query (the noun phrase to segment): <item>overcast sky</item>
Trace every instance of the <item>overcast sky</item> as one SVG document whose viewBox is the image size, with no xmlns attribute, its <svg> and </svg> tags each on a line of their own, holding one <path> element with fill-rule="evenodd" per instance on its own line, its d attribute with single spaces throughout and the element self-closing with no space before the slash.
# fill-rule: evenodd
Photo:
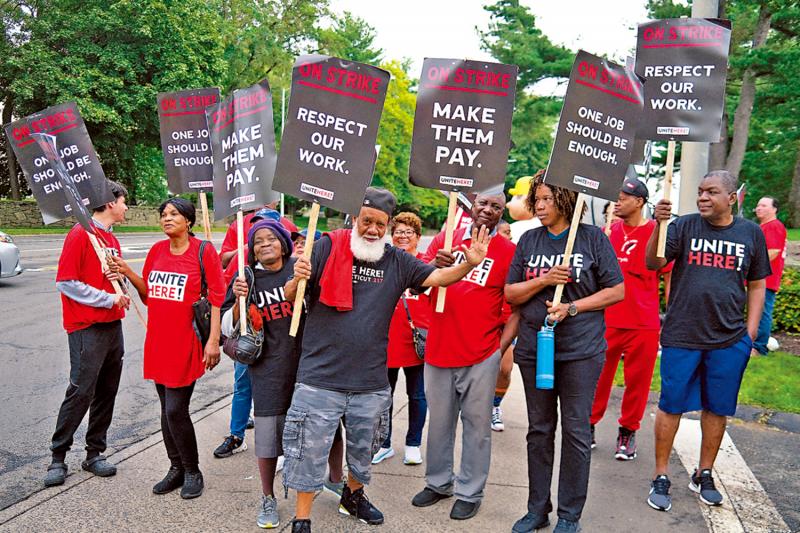
<svg viewBox="0 0 800 533">
<path fill-rule="evenodd" d="M 391 2 L 368 0 L 331 0 L 331 6 L 335 12 L 349 11 L 365 20 L 377 30 L 376 44 L 384 50 L 386 59 L 411 58 L 413 76 L 418 77 L 423 57 L 463 57 L 475 59 L 490 59 L 488 55 L 480 50 L 478 33 L 475 28 L 487 29 L 490 15 L 481 7 L 492 0 L 407 0 Z M 617 0 L 613 2 L 593 0 L 523 0 L 536 17 L 536 26 L 553 41 L 574 50 L 581 48 L 598 55 L 604 55 L 613 60 L 622 61 L 635 50 L 636 25 L 646 20 L 645 0 Z"/>
</svg>

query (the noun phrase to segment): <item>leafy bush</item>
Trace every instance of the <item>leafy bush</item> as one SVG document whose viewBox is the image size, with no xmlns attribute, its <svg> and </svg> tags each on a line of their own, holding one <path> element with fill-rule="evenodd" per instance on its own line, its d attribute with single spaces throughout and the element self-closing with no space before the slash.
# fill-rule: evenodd
<svg viewBox="0 0 800 533">
<path fill-rule="evenodd" d="M 773 330 L 777 330 L 789 333 L 800 333 L 800 269 L 786 267 L 784 271 L 782 278 L 780 291 L 777 293 L 773 314 Z"/>
</svg>

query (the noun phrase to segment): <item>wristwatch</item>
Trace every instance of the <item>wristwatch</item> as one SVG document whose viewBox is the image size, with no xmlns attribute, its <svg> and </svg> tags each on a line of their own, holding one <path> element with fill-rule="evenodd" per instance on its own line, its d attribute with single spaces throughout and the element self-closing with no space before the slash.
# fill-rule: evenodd
<svg viewBox="0 0 800 533">
<path fill-rule="evenodd" d="M 570 302 L 568 308 L 568 314 L 571 318 L 572 317 L 576 316 L 578 312 L 576 305 L 572 302 Z"/>
</svg>

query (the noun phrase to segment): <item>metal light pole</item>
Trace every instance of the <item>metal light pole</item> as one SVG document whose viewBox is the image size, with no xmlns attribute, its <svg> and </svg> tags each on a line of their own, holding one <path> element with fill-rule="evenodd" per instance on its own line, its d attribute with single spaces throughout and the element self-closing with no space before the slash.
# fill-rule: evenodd
<svg viewBox="0 0 800 533">
<path fill-rule="evenodd" d="M 709 142 L 682 142 L 681 151 L 680 182 L 680 191 L 678 205 L 678 214 L 680 215 L 697 212 L 696 199 L 697 191 L 701 178 L 708 172 L 709 156 Z M 718 18 L 719 0 L 694 0 L 692 7 L 691 18 Z"/>
</svg>

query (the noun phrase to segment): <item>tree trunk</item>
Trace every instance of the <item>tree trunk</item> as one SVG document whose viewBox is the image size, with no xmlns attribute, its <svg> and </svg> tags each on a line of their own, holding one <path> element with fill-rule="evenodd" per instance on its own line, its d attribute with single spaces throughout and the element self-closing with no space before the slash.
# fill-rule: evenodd
<svg viewBox="0 0 800 533">
<path fill-rule="evenodd" d="M 799 143 L 797 154 L 789 196 L 788 215 L 788 225 L 795 228 L 800 227 L 800 145 Z"/>
<path fill-rule="evenodd" d="M 6 147 L 7 167 L 10 185 L 10 192 L 12 200 L 19 201 L 21 198 L 17 169 L 16 158 L 11 144 L 11 140 L 7 138 L 5 146 Z M 2 124 L 7 124 L 12 121 L 13 103 L 9 98 L 3 107 L 2 120 Z"/>
<path fill-rule="evenodd" d="M 727 111 L 723 111 L 720 132 L 720 141 L 715 143 L 710 143 L 709 152 L 709 170 L 725 169 L 726 158 L 728 150 L 728 115 Z"/>
<path fill-rule="evenodd" d="M 749 125 L 755 98 L 755 76 L 754 69 L 748 67 L 743 76 L 739 102 L 734 115 L 733 132 L 730 149 L 725 168 L 734 175 L 739 175 L 746 150 L 749 133 Z M 756 50 L 765 44 L 769 31 L 772 14 L 769 9 L 766 1 L 761 1 L 758 21 L 754 33 L 752 49 Z"/>
</svg>

